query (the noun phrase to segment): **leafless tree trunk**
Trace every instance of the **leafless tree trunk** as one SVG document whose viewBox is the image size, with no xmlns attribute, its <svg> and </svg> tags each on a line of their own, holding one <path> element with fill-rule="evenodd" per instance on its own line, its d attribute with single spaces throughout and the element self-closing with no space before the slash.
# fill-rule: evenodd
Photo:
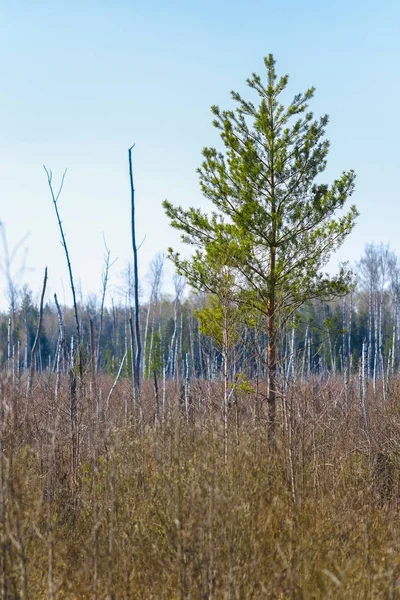
<svg viewBox="0 0 400 600">
<path fill-rule="evenodd" d="M 112 388 L 111 388 L 106 400 L 106 407 L 108 408 L 109 403 L 113 392 L 114 391 L 122 372 L 123 367 L 127 356 L 127 352 L 125 352 L 123 357 L 122 358 L 117 375 L 114 381 Z"/>
<path fill-rule="evenodd" d="M 158 425 L 160 421 L 160 405 L 159 396 L 158 383 L 156 370 L 154 370 L 153 373 L 154 397 L 155 395 L 155 418 L 154 420 L 156 425 Z"/>
<path fill-rule="evenodd" d="M 15 246 L 10 252 L 7 240 L 6 231 L 4 223 L 0 221 L 0 232 L 3 249 L 3 260 L 0 264 L 0 271 L 4 274 L 6 282 L 6 295 L 9 302 L 9 306 L 11 314 L 13 328 L 15 325 L 15 318 L 19 288 L 17 283 L 24 271 L 26 262 L 27 249 L 25 249 L 20 266 L 15 272 L 13 269 L 13 265 L 17 254 L 26 240 L 29 234 L 26 234 Z"/>
<path fill-rule="evenodd" d="M 11 342 L 12 332 L 12 321 L 11 316 L 8 321 L 7 336 L 7 371 L 10 376 L 11 368 L 12 346 Z"/>
<path fill-rule="evenodd" d="M 177 274 L 175 274 L 174 279 L 175 294 L 174 313 L 174 331 L 171 339 L 169 355 L 167 368 L 169 366 L 171 375 L 176 378 L 177 383 L 179 383 L 182 369 L 181 344 L 181 337 L 179 327 L 182 329 L 182 299 L 185 287 L 185 282 L 184 278 Z"/>
<path fill-rule="evenodd" d="M 139 318 L 139 289 L 138 266 L 138 255 L 136 239 L 135 220 L 135 193 L 133 180 L 132 157 L 132 152 L 134 145 L 128 149 L 129 172 L 131 195 L 131 222 L 132 242 L 134 262 L 134 290 L 135 312 L 135 327 L 136 349 L 136 354 L 134 368 L 135 402 L 139 403 L 140 387 L 140 375 L 141 353 L 140 321 Z"/>
<path fill-rule="evenodd" d="M 101 363 L 101 344 L 103 327 L 104 311 L 105 299 L 107 290 L 109 275 L 109 271 L 112 266 L 115 262 L 115 260 L 110 264 L 110 258 L 111 254 L 109 249 L 108 249 L 104 235 L 103 236 L 104 244 L 105 248 L 104 263 L 104 268 L 102 282 L 103 283 L 102 290 L 102 294 L 100 312 L 100 317 L 98 337 L 97 345 L 96 358 L 96 370 L 100 369 Z"/>
<path fill-rule="evenodd" d="M 1 529 L 0 533 L 1 547 L 1 554 L 0 558 L 1 570 L 1 600 L 7 600 L 8 596 L 7 558 L 7 539 L 6 516 L 6 500 L 5 489 L 6 479 L 5 464 L 6 458 L 1 450 L 0 455 L 0 521 Z M 3 394 L 0 403 L 0 448 L 3 449 L 3 441 L 4 431 L 7 425 L 7 412 Z"/>
<path fill-rule="evenodd" d="M 72 271 L 72 268 L 63 227 L 58 208 L 58 201 L 62 191 L 67 170 L 64 171 L 59 189 L 57 193 L 54 192 L 52 181 L 52 171 L 48 169 L 44 166 L 52 199 L 56 214 L 59 228 L 62 240 L 62 245 L 64 249 L 68 268 L 71 290 L 73 298 L 73 303 L 75 320 L 77 335 L 77 340 L 79 364 L 79 368 L 81 379 L 83 374 L 83 369 L 81 351 L 81 335 L 78 311 L 75 288 Z"/>
<path fill-rule="evenodd" d="M 94 332 L 93 321 L 90 317 L 89 321 L 90 351 L 90 370 L 92 399 L 94 400 L 93 404 L 97 405 L 98 399 L 97 393 L 96 376 L 96 356 L 95 343 Z"/>
<path fill-rule="evenodd" d="M 229 385 L 229 347 L 230 343 L 228 315 L 228 307 L 223 304 L 223 353 L 223 387 L 224 385 L 223 394 L 223 413 L 224 435 L 224 463 L 227 467 L 228 459 L 228 407 Z"/>
<path fill-rule="evenodd" d="M 368 427 L 367 406 L 367 381 L 368 371 L 367 366 L 368 354 L 366 341 L 364 340 L 362 344 L 362 349 L 360 371 L 360 388 L 361 408 L 365 426 Z"/>
<path fill-rule="evenodd" d="M 55 361 L 56 376 L 55 391 L 54 397 L 56 406 L 58 405 L 59 392 L 60 388 L 61 376 L 61 372 L 65 372 L 66 365 L 67 363 L 65 347 L 65 329 L 62 315 L 61 311 L 56 294 L 54 294 L 55 305 L 56 305 L 59 323 L 59 336 Z"/>
<path fill-rule="evenodd" d="M 163 391 L 162 406 L 163 420 L 165 420 L 167 413 L 168 406 L 167 404 L 166 383 L 166 368 L 164 364 L 163 367 Z"/>
<path fill-rule="evenodd" d="M 151 318 L 150 346 L 149 349 L 147 365 L 147 371 L 150 375 L 152 369 L 153 359 L 154 330 L 155 326 L 155 317 L 160 290 L 162 275 L 164 264 L 164 255 L 160 254 L 151 262 L 152 282 L 152 288 L 149 305 L 148 315 L 146 321 L 145 344 L 147 339 L 147 333 L 150 315 L 150 308 L 152 313 Z M 144 354 L 144 374 L 146 370 L 146 348 Z"/>
<path fill-rule="evenodd" d="M 147 366 L 147 359 L 146 361 L 147 353 L 147 344 L 149 324 L 150 319 L 150 315 L 152 307 L 152 297 L 150 297 L 147 310 L 145 327 L 143 343 L 143 349 L 142 372 L 142 378 L 145 379 L 150 373 L 151 363 L 149 359 L 149 369 Z"/>
<path fill-rule="evenodd" d="M 28 378 L 26 397 L 29 398 L 33 378 L 35 370 L 35 360 L 36 352 L 39 342 L 42 326 L 44 297 L 46 288 L 47 280 L 47 268 L 46 266 L 44 277 L 42 290 L 40 302 L 39 317 L 36 336 L 31 352 L 31 359 L 30 370 Z"/>
<path fill-rule="evenodd" d="M 130 344 L 131 354 L 131 364 L 133 387 L 133 396 L 136 408 L 140 402 L 137 393 L 136 368 L 135 353 L 135 334 L 132 315 L 132 310 L 129 319 Z"/>
<path fill-rule="evenodd" d="M 343 300 L 343 308 L 342 339 L 342 364 L 344 383 L 345 401 L 347 406 L 349 406 L 349 382 L 350 378 L 349 367 L 349 357 L 347 352 L 348 348 L 348 340 L 346 340 L 347 320 L 347 306 L 346 297 Z"/>
</svg>

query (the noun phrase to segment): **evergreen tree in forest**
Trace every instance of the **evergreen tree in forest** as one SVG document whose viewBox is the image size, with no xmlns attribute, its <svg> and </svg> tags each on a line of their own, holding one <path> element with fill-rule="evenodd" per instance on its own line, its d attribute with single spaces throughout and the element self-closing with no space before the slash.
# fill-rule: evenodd
<svg viewBox="0 0 400 600">
<path fill-rule="evenodd" d="M 184 209 L 165 201 L 164 207 L 173 227 L 181 231 L 183 241 L 195 248 L 191 258 L 184 259 L 170 248 L 169 254 L 179 272 L 185 275 L 193 287 L 213 293 L 209 265 L 215 263 L 215 256 L 228 256 L 230 272 L 234 274 L 237 301 L 250 309 L 260 311 L 265 318 L 268 339 L 269 419 L 273 433 L 277 390 L 279 330 L 302 304 L 311 299 L 327 300 L 347 293 L 351 282 L 350 271 L 343 266 L 336 276 L 329 276 L 321 271 L 334 251 L 340 246 L 353 227 L 358 213 L 353 205 L 346 214 L 341 211 L 354 188 L 354 171 L 343 172 L 331 185 L 321 182 L 320 176 L 326 168 L 329 143 L 324 137 L 328 116 L 316 119 L 308 109 L 308 103 L 314 95 L 314 87 L 296 96 L 286 107 L 279 99 L 288 85 L 288 75 L 277 78 L 274 56 L 265 57 L 266 79 L 254 74 L 246 83 L 260 97 L 257 105 L 232 91 L 235 110 L 223 110 L 213 105 L 214 126 L 218 129 L 225 148 L 225 154 L 210 146 L 203 150 L 204 160 L 199 170 L 201 188 L 204 196 L 213 203 L 213 212 L 206 214 L 197 208 Z"/>
</svg>

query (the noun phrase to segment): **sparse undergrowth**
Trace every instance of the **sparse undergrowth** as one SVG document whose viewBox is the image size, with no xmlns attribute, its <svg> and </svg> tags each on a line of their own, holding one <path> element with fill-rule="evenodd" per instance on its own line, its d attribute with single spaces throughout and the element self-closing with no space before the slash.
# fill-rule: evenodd
<svg viewBox="0 0 400 600">
<path fill-rule="evenodd" d="M 76 461 L 73 466 L 67 377 L 63 380 L 57 406 L 54 402 L 54 379 L 44 375 L 35 380 L 28 407 L 23 390 L 4 376 L 1 382 L 3 455 L 0 486 L 0 578 L 3 598 L 105 599 L 244 598 L 400 598 L 400 441 L 400 385 L 393 380 L 387 404 L 369 390 L 368 423 L 362 419 L 355 381 L 350 396 L 350 407 L 344 405 L 344 391 L 340 380 L 299 384 L 291 389 L 279 415 L 280 423 L 274 446 L 269 441 L 264 405 L 245 392 L 230 407 L 228 464 L 224 464 L 223 426 L 220 415 L 222 391 L 217 383 L 198 382 L 192 389 L 192 403 L 186 411 L 171 381 L 167 391 L 169 413 L 160 423 L 154 424 L 154 395 L 150 386 L 143 389 L 141 417 L 132 410 L 126 422 L 125 406 L 131 407 L 131 381 L 121 380 L 108 407 L 101 399 L 107 398 L 112 381 L 98 376 L 96 388 L 98 403 L 88 383 L 78 407 L 75 436 Z"/>
</svg>

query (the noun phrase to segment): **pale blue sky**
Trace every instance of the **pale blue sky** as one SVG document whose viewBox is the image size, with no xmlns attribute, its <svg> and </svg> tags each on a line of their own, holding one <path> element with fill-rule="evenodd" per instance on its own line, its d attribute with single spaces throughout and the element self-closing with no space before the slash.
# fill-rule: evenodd
<svg viewBox="0 0 400 600">
<path fill-rule="evenodd" d="M 328 113 L 331 119 L 327 134 L 332 144 L 326 181 L 350 167 L 357 172 L 355 200 L 361 214 L 356 228 L 340 253 L 340 259 L 357 261 L 367 241 L 388 242 L 400 254 L 398 180 L 400 160 L 398 106 L 400 94 L 400 3 L 395 1 L 255 1 L 149 2 L 88 0 L 52 1 L 0 0 L 0 219 L 6 223 L 10 247 L 28 232 L 28 267 L 25 278 L 38 293 L 45 265 L 49 267 L 49 293 L 55 291 L 70 304 L 67 270 L 42 164 L 49 166 L 58 180 L 66 166 L 69 170 L 59 206 L 63 218 L 76 279 L 81 279 L 84 296 L 100 289 L 103 254 L 102 231 L 114 256 L 119 256 L 112 283 L 119 285 L 117 274 L 131 258 L 130 217 L 127 148 L 135 141 L 134 166 L 136 185 L 138 240 L 147 237 L 140 251 L 140 267 L 143 278 L 151 257 L 171 244 L 177 246 L 178 234 L 170 229 L 160 203 L 165 198 L 184 205 L 206 206 L 199 191 L 196 170 L 200 163 L 202 146 L 219 143 L 211 122 L 210 105 L 230 106 L 230 89 L 244 91 L 246 78 L 254 71 L 262 73 L 262 57 L 274 52 L 279 73 L 290 73 L 290 96 L 313 85 L 318 89 L 311 106 L 316 115 Z"/>
</svg>

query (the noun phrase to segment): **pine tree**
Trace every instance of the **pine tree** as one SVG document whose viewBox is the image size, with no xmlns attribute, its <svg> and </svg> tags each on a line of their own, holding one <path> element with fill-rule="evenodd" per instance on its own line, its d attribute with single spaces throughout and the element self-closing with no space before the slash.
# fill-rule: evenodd
<svg viewBox="0 0 400 600">
<path fill-rule="evenodd" d="M 164 207 L 173 227 L 182 231 L 182 240 L 195 248 L 193 256 L 185 260 L 170 248 L 169 254 L 178 269 L 194 287 L 213 292 L 208 266 L 215 255 L 229 256 L 230 273 L 234 270 L 238 301 L 261 312 L 265 318 L 268 340 L 269 418 L 272 434 L 274 430 L 278 368 L 278 344 L 280 328 L 304 302 L 315 298 L 326 300 L 347 293 L 350 283 L 350 273 L 344 265 L 336 276 L 329 276 L 321 271 L 336 248 L 340 246 L 353 227 L 358 213 L 353 205 L 347 213 L 336 215 L 353 191 L 355 175 L 353 171 L 345 172 L 330 185 L 320 182 L 320 176 L 326 168 L 329 142 L 324 138 L 328 115 L 316 120 L 307 106 L 314 93 L 314 87 L 296 96 L 287 107 L 279 100 L 288 83 L 288 76 L 277 77 L 274 57 L 270 54 L 264 61 L 267 74 L 266 81 L 254 73 L 247 83 L 259 96 L 258 106 L 244 99 L 236 92 L 231 93 L 236 109 L 223 111 L 213 105 L 214 126 L 218 129 L 225 148 L 225 154 L 209 146 L 203 150 L 204 161 L 199 171 L 202 193 L 214 204 L 214 210 L 209 216 L 196 207 L 185 210 L 165 200 Z"/>
</svg>

